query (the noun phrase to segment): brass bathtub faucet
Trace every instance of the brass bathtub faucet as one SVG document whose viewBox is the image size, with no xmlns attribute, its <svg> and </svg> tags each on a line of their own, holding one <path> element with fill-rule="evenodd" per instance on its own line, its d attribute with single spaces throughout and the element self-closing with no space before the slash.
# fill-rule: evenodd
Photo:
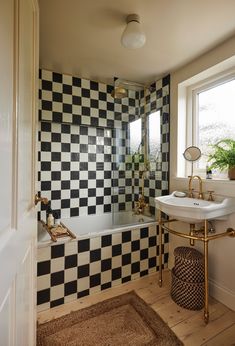
<svg viewBox="0 0 235 346">
<path fill-rule="evenodd" d="M 148 205 L 145 201 L 145 199 L 143 195 L 140 195 L 140 196 L 137 202 L 135 202 L 135 205 L 134 212 L 136 215 L 143 214 L 146 207 L 147 209 Z"/>
<path fill-rule="evenodd" d="M 197 176 L 190 176 L 189 181 L 189 197 L 192 198 L 193 198 L 193 195 L 192 182 L 194 179 L 198 179 L 199 183 L 199 190 L 198 199 L 204 199 L 202 188 L 202 180 L 200 176 L 196 175 Z"/>
</svg>

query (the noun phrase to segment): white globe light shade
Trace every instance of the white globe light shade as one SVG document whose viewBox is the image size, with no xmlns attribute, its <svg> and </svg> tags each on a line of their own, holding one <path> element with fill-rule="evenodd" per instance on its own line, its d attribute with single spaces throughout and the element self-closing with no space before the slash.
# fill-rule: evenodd
<svg viewBox="0 0 235 346">
<path fill-rule="evenodd" d="M 128 22 L 126 27 L 122 35 L 121 40 L 122 45 L 126 48 L 135 49 L 140 48 L 145 44 L 146 40 L 146 38 L 141 26 L 141 25 L 138 21 L 134 20 Z"/>
</svg>

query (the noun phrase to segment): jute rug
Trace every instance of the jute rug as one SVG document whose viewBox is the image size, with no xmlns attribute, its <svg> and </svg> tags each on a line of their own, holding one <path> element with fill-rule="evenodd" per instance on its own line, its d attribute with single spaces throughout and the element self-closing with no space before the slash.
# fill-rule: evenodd
<svg viewBox="0 0 235 346">
<path fill-rule="evenodd" d="M 81 310 L 75 311 L 69 314 L 41 325 L 39 325 L 37 335 L 37 346 L 75 346 L 79 345 L 90 346 L 124 346 L 128 345 L 133 346 L 139 346 L 143 345 L 154 346 L 174 346 L 183 345 L 182 343 L 170 329 L 164 321 L 133 291 L 132 292 L 115 297 Z"/>
</svg>

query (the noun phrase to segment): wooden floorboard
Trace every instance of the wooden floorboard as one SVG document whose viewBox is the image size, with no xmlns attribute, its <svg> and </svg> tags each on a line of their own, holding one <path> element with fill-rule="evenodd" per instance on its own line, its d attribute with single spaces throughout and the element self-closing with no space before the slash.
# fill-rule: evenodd
<svg viewBox="0 0 235 346">
<path fill-rule="evenodd" d="M 40 324 L 69 313 L 73 311 L 81 309 L 110 298 L 134 290 L 148 304 L 156 311 L 182 341 L 185 346 L 235 346 L 235 312 L 210 297 L 210 322 L 206 326 L 203 319 L 203 310 L 199 311 L 192 311 L 181 308 L 173 302 L 170 296 L 170 271 L 166 270 L 163 277 L 163 287 L 158 287 L 158 274 L 155 273 L 137 280 L 115 287 L 109 289 L 93 295 L 85 297 L 75 301 L 38 313 L 38 323 Z"/>
</svg>

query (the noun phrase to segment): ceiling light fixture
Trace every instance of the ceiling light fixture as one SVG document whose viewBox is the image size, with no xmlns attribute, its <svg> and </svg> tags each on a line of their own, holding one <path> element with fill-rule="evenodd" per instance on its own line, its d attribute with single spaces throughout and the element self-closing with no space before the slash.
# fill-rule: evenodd
<svg viewBox="0 0 235 346">
<path fill-rule="evenodd" d="M 141 26 L 140 22 L 140 18 L 139 15 L 135 14 L 131 14 L 127 16 L 127 25 L 122 35 L 121 40 L 122 45 L 126 48 L 135 49 L 140 48 L 145 44 L 146 38 Z"/>
</svg>

